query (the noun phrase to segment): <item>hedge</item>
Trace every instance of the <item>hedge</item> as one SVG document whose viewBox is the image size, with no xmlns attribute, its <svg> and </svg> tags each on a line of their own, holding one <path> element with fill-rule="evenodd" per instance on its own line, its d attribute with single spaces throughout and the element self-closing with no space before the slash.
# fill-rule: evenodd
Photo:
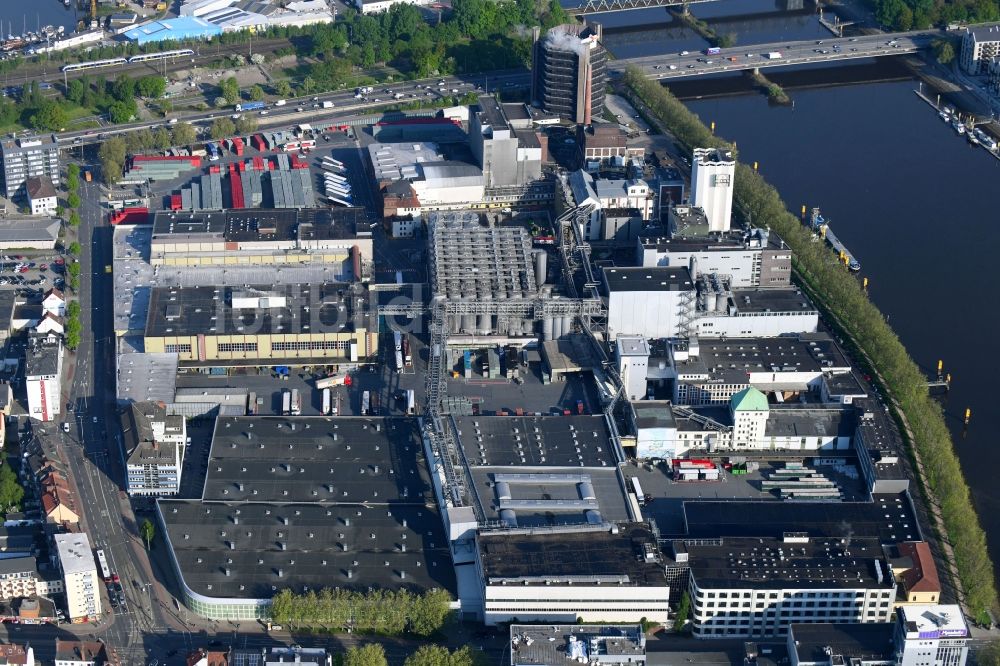
<svg viewBox="0 0 1000 666">
<path fill-rule="evenodd" d="M 844 331 L 871 361 L 872 368 L 884 382 L 886 390 L 896 401 L 912 436 L 908 439 L 924 469 L 923 484 L 937 500 L 968 607 L 981 622 L 986 611 L 998 608 L 993 565 L 987 551 L 985 534 L 980 525 L 940 404 L 928 395 L 926 376 L 909 356 L 904 346 L 878 309 L 867 297 L 856 278 L 848 273 L 825 244 L 812 242 L 812 235 L 788 209 L 775 188 L 749 166 L 739 162 L 737 167 L 734 197 L 736 211 L 757 226 L 767 226 L 783 238 L 794 252 L 794 266 L 798 276 L 815 294 L 819 305 L 840 322 Z M 692 112 L 663 86 L 648 79 L 637 68 L 629 68 L 623 81 L 638 100 L 689 150 L 695 147 L 735 147 L 710 132 Z"/>
</svg>

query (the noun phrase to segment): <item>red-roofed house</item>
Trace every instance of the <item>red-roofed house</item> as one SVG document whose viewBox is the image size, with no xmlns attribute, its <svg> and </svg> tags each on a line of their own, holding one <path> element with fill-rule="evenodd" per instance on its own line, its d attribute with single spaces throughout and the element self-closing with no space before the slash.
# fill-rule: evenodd
<svg viewBox="0 0 1000 666">
<path fill-rule="evenodd" d="M 939 602 L 941 591 L 941 585 L 929 544 L 923 541 L 903 542 L 896 547 L 900 557 L 892 562 L 894 572 L 899 584 L 899 594 L 908 604 L 935 604 Z"/>
</svg>

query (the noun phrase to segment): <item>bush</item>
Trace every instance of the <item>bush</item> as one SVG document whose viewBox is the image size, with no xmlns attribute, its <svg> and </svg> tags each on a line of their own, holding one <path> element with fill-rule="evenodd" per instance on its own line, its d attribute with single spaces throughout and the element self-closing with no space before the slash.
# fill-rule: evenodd
<svg viewBox="0 0 1000 666">
<path fill-rule="evenodd" d="M 749 166 L 739 163 L 736 174 L 734 209 L 759 226 L 768 226 L 784 239 L 794 253 L 794 267 L 799 279 L 823 309 L 839 323 L 845 333 L 863 352 L 905 419 L 911 436 L 907 440 L 923 467 L 923 474 L 916 481 L 925 485 L 939 505 L 947 534 L 941 536 L 951 544 L 966 602 L 975 616 L 998 606 L 993 566 L 986 548 L 985 535 L 979 523 L 940 405 L 928 395 L 926 377 L 914 362 L 879 310 L 868 299 L 857 280 L 848 273 L 824 244 L 812 242 L 812 235 L 787 208 L 777 191 Z M 733 147 L 714 135 L 665 87 L 647 79 L 637 68 L 629 68 L 624 79 L 632 93 L 662 121 L 685 147 Z"/>
<path fill-rule="evenodd" d="M 80 219 L 79 214 L 74 210 L 69 217 L 68 224 L 73 227 L 77 227 L 80 223 Z M 78 244 L 77 245 L 79 248 Z"/>
</svg>

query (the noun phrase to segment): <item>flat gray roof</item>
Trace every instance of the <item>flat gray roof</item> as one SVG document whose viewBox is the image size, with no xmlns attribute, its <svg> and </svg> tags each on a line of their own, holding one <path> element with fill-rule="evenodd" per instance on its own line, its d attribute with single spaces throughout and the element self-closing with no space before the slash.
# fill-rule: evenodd
<svg viewBox="0 0 1000 666">
<path fill-rule="evenodd" d="M 694 286 L 689 269 L 685 267 L 625 267 L 607 268 L 603 270 L 604 279 L 610 292 L 625 292 L 678 291 L 693 290 Z"/>
<path fill-rule="evenodd" d="M 733 298 L 738 314 L 743 314 L 769 312 L 816 312 L 816 308 L 806 296 L 797 288 L 773 288 L 739 289 L 733 289 Z"/>
<path fill-rule="evenodd" d="M 746 383 L 748 372 L 817 372 L 831 370 L 842 371 L 851 367 L 849 362 L 831 337 L 824 333 L 805 333 L 794 336 L 730 339 L 698 339 L 698 354 L 676 364 L 678 374 L 709 374 L 709 380 L 728 380 L 724 383 Z"/>
<path fill-rule="evenodd" d="M 844 657 L 844 664 L 853 658 L 861 658 L 869 662 L 878 659 L 892 661 L 895 650 L 893 640 L 896 627 L 895 623 L 875 623 L 827 624 L 792 624 L 789 629 L 791 641 L 800 661 L 829 663 L 832 656 Z"/>
<path fill-rule="evenodd" d="M 457 429 L 457 434 L 470 466 L 480 466 L 602 468 L 614 468 L 616 461 L 610 445 L 611 435 L 603 415 L 554 416 L 453 416 Z"/>
<path fill-rule="evenodd" d="M 118 399 L 125 401 L 155 401 L 169 403 L 174 401 L 176 386 L 178 363 L 178 355 L 162 353 L 126 353 L 118 356 Z"/>
<path fill-rule="evenodd" d="M 511 661 L 512 666 L 552 666 L 568 662 L 574 649 L 571 645 L 579 643 L 583 648 L 579 655 L 589 657 L 592 664 L 603 657 L 615 661 L 642 663 L 646 653 L 646 641 L 641 625 L 515 625 L 510 625 Z"/>
</svg>

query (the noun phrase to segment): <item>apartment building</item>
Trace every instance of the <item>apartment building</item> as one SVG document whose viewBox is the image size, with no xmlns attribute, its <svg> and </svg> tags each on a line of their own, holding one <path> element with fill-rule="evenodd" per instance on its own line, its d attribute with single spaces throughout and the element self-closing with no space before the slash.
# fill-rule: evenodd
<svg viewBox="0 0 1000 666">
<path fill-rule="evenodd" d="M 55 186 L 59 186 L 60 180 L 58 145 L 55 135 L 46 136 L 25 136 L 18 138 L 11 138 L 0 141 L 0 158 L 3 164 L 4 194 L 8 199 L 19 195 L 23 185 L 31 176 L 44 176 Z"/>
<path fill-rule="evenodd" d="M 100 616 L 102 609 L 100 590 L 100 579 L 96 566 L 95 556 L 90 544 L 88 536 L 84 533 L 67 533 L 54 535 L 57 556 L 63 579 L 68 618 L 74 622 L 85 622 Z"/>
</svg>

